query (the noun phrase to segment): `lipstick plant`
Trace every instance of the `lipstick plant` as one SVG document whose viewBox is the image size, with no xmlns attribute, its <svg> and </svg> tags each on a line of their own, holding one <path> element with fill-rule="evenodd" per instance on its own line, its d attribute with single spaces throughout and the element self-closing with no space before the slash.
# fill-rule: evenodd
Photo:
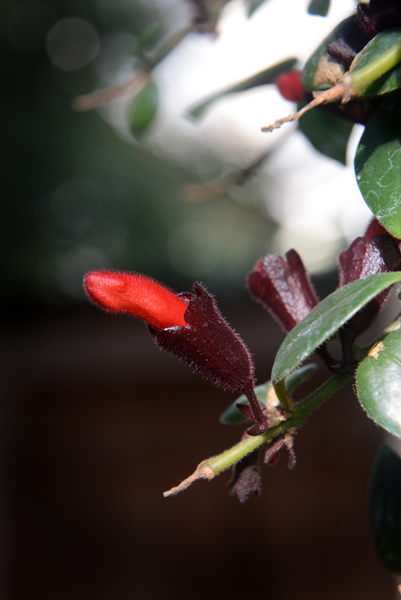
<svg viewBox="0 0 401 600">
<path fill-rule="evenodd" d="M 248 422 L 245 432 L 235 446 L 200 463 L 193 475 L 164 494 L 168 496 L 183 490 L 198 478 L 210 479 L 230 467 L 235 467 L 231 489 L 242 502 L 254 493 L 259 494 L 258 455 L 268 464 L 273 463 L 282 447 L 289 451 L 289 468 L 295 466 L 294 441 L 307 417 L 346 383 L 352 381 L 361 406 L 368 416 L 390 436 L 401 437 L 401 318 L 397 319 L 368 346 L 358 344 L 359 335 L 368 329 L 385 304 L 393 285 L 401 280 L 401 0 L 373 0 L 358 5 L 355 13 L 338 25 L 320 45 L 301 70 L 294 70 L 295 60 L 289 59 L 207 99 L 190 112 L 195 119 L 217 98 L 267 83 L 275 85 L 286 99 L 300 103 L 296 112 L 262 129 L 268 133 L 290 121 L 300 121 L 300 127 L 316 147 L 329 154 L 331 141 L 335 158 L 344 153 L 338 149 L 338 133 L 344 150 L 353 122 L 366 125 L 355 155 L 356 180 L 363 198 L 372 212 L 371 225 L 338 258 L 339 287 L 320 301 L 299 254 L 290 248 L 285 257 L 269 253 L 257 261 L 246 281 L 250 294 L 279 324 L 287 335 L 277 352 L 269 382 L 256 385 L 252 357 L 244 343 L 220 314 L 215 300 L 202 283 L 194 283 L 193 291 L 176 293 L 145 275 L 112 271 L 92 271 L 85 276 L 84 286 L 90 300 L 105 310 L 137 316 L 146 323 L 151 337 L 160 348 L 175 355 L 212 384 L 239 394 L 238 398 L 221 416 L 222 423 Z M 392 572 L 401 573 L 401 541 L 395 532 L 401 532 L 401 459 L 388 444 L 379 454 L 371 486 L 370 505 L 375 541 L 381 560 Z M 294 402 L 293 391 L 318 368 L 312 363 L 306 363 L 315 352 L 323 359 L 327 375 L 325 383 L 308 396 Z M 311 111 L 318 116 L 324 114 L 324 151 L 312 126 L 304 127 L 302 117 Z M 333 356 L 328 341 L 338 339 L 341 345 L 341 355 Z M 329 2 L 311 2 L 314 12 L 327 10 Z M 346 126 L 338 127 L 340 117 Z M 240 176 L 229 184 L 241 182 Z"/>
<path fill-rule="evenodd" d="M 255 388 L 254 365 L 247 347 L 221 315 L 213 297 L 202 284 L 195 282 L 193 292 L 175 293 L 145 275 L 110 271 L 92 271 L 85 276 L 84 286 L 90 300 L 105 310 L 140 317 L 147 325 L 151 336 L 160 348 L 173 354 L 214 385 L 223 389 L 241 393 L 241 397 L 222 417 L 223 422 L 248 420 L 254 423 L 246 430 L 246 438 L 225 453 L 201 463 L 194 475 L 165 495 L 184 490 L 194 479 L 202 477 L 211 478 L 268 443 L 264 460 L 268 463 L 283 445 L 292 449 L 293 438 L 307 416 L 358 372 L 358 366 L 375 353 L 382 353 L 385 349 L 383 341 L 376 342 L 372 349 L 354 346 L 356 337 L 368 328 L 384 304 L 394 283 L 401 280 L 401 254 L 398 243 L 389 233 L 371 236 L 369 232 L 384 229 L 374 220 L 364 236 L 356 239 L 347 251 L 342 253 L 339 260 L 339 288 L 320 303 L 301 259 L 295 250 L 289 250 L 286 259 L 271 253 L 259 260 L 248 277 L 247 284 L 252 297 L 274 317 L 288 335 L 278 352 L 272 373 L 272 381 Z M 309 397 L 295 404 L 291 392 L 315 369 L 302 367 L 302 363 L 315 352 L 321 356 L 334 376 Z M 390 415 L 379 406 L 373 394 L 362 395 L 361 401 L 369 416 L 392 433 L 401 436 L 401 414 Z M 342 344 L 342 356 L 338 361 L 330 356 L 325 343 L 337 334 Z M 243 501 L 253 492 L 260 492 L 253 486 L 248 490 L 242 480 L 240 497 Z M 292 451 L 289 463 L 295 463 Z M 398 330 L 398 322 L 390 328 Z"/>
</svg>

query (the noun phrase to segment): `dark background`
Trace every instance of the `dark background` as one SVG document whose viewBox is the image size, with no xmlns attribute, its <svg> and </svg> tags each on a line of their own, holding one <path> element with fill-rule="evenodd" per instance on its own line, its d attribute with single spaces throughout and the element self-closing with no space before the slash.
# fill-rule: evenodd
<svg viewBox="0 0 401 600">
<path fill-rule="evenodd" d="M 199 482 L 178 497 L 164 499 L 162 493 L 190 474 L 199 462 L 238 441 L 243 429 L 219 425 L 218 416 L 233 397 L 209 386 L 172 357 L 158 351 L 140 322 L 101 314 L 86 303 L 80 282 L 87 269 L 103 267 L 144 271 L 181 290 L 188 289 L 194 278 L 173 268 L 165 248 L 176 225 L 199 220 L 223 228 L 232 238 L 233 262 L 238 223 L 247 224 L 253 261 L 269 247 L 258 240 L 272 232 L 273 225 L 253 207 L 240 206 L 226 197 L 203 207 L 183 203 L 181 188 L 195 177 L 142 146 L 126 144 L 96 112 L 78 115 L 71 110 L 72 97 L 91 90 L 97 79 L 89 66 L 72 72 L 59 72 L 49 62 L 45 49 L 45 35 L 56 19 L 72 16 L 89 20 L 102 35 L 121 30 L 138 34 L 150 18 L 144 3 L 116 4 L 117 9 L 106 11 L 104 3 L 54 1 L 46 3 L 5 1 L 1 3 L 3 92 L 1 97 L 2 215 L 2 362 L 1 443 L 2 486 L 1 567 L 4 596 L 13 600 L 30 598 L 96 600 L 214 598 L 264 595 L 280 600 L 389 599 L 395 597 L 395 584 L 377 561 L 370 533 L 366 501 L 371 465 L 383 434 L 362 413 L 349 386 L 311 417 L 296 440 L 297 467 L 288 472 L 284 453 L 276 466 L 264 469 L 262 497 L 241 504 L 227 492 L 228 473 L 209 483 Z M 229 272 L 219 267 L 204 277 L 227 317 L 254 353 L 259 382 L 267 380 L 281 335 L 276 325 L 246 296 L 242 279 L 252 263 Z M 336 285 L 329 277 L 317 285 Z"/>
</svg>

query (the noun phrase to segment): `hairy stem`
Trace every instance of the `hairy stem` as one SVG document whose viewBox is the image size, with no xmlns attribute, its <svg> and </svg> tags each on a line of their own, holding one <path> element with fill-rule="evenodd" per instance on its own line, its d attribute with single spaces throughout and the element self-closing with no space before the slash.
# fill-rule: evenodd
<svg viewBox="0 0 401 600">
<path fill-rule="evenodd" d="M 334 376 L 323 384 L 319 389 L 314 392 L 304 400 L 295 405 L 295 409 L 290 418 L 271 428 L 266 432 L 260 436 L 250 437 L 242 441 L 223 453 L 215 457 L 208 459 L 205 463 L 217 474 L 221 472 L 269 440 L 281 433 L 293 428 L 299 428 L 310 414 L 315 410 L 337 391 L 351 378 L 351 374 L 343 374 Z"/>
<path fill-rule="evenodd" d="M 289 430 L 297 429 L 303 424 L 307 417 L 330 397 L 338 391 L 345 383 L 351 379 L 352 375 L 348 373 L 335 375 L 324 383 L 324 384 L 305 399 L 295 405 L 295 410 L 289 418 L 270 429 L 261 435 L 248 437 L 234 446 L 218 455 L 201 462 L 194 473 L 179 485 L 164 493 L 165 497 L 173 495 L 187 488 L 196 480 L 202 478 L 211 479 L 237 462 L 250 453 L 255 450 L 274 437 Z"/>
</svg>

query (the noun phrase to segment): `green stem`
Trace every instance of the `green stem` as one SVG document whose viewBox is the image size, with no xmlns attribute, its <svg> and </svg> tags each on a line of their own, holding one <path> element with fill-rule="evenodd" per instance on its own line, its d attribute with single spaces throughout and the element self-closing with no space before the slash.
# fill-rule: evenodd
<svg viewBox="0 0 401 600">
<path fill-rule="evenodd" d="M 401 60 L 401 42 L 398 42 L 388 50 L 382 54 L 376 59 L 360 69 L 350 72 L 351 84 L 352 90 L 356 92 L 360 95 L 369 85 L 396 66 Z"/>
<path fill-rule="evenodd" d="M 210 480 L 274 437 L 287 431 L 299 428 L 310 414 L 336 392 L 351 378 L 352 374 L 337 374 L 327 381 L 317 390 L 304 400 L 297 404 L 294 411 L 290 417 L 284 421 L 273 427 L 263 434 L 258 436 L 250 436 L 245 439 L 228 450 L 217 456 L 205 460 L 200 463 L 194 473 L 184 480 L 177 486 L 172 488 L 163 494 L 166 497 L 172 496 L 186 489 L 195 481 L 203 478 Z"/>
<path fill-rule="evenodd" d="M 202 464 L 210 468 L 215 475 L 225 470 L 259 447 L 272 438 L 292 428 L 299 428 L 310 414 L 341 388 L 345 383 L 351 379 L 352 374 L 341 374 L 334 376 L 326 382 L 318 389 L 305 399 L 295 405 L 295 410 L 290 418 L 277 425 L 261 435 L 247 438 L 221 454 L 204 461 Z"/>
</svg>

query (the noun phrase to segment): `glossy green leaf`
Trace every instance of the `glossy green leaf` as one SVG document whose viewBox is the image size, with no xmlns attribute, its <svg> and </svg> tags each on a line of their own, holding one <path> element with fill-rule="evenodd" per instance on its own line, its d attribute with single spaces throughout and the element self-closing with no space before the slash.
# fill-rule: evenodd
<svg viewBox="0 0 401 600">
<path fill-rule="evenodd" d="M 329 10 L 330 6 L 330 0 L 311 0 L 311 1 L 308 7 L 308 11 L 307 12 L 312 15 L 322 16 L 326 16 Z"/>
<path fill-rule="evenodd" d="M 359 143 L 355 158 L 355 169 L 358 185 L 366 203 L 378 219 L 389 232 L 397 238 L 401 238 L 401 97 L 399 93 L 394 93 L 384 101 L 369 120 Z"/>
<path fill-rule="evenodd" d="M 297 60 L 296 58 L 291 58 L 272 66 L 254 75 L 249 78 L 215 93 L 206 98 L 200 103 L 189 109 L 188 115 L 193 118 L 196 119 L 200 118 L 206 110 L 215 102 L 228 95 L 244 91 L 256 87 L 267 84 L 271 84 L 280 74 L 289 70 L 296 64 Z"/>
<path fill-rule="evenodd" d="M 286 390 L 290 395 L 299 386 L 309 378 L 317 369 L 317 365 L 312 363 L 299 368 L 299 369 L 290 374 L 286 381 Z M 246 421 L 236 406 L 238 404 L 248 405 L 248 401 L 244 394 L 242 395 L 232 403 L 221 415 L 219 421 L 225 424 L 236 424 Z M 268 395 L 267 397 L 268 391 L 272 386 L 272 382 L 270 381 L 255 387 L 255 392 L 259 400 L 265 405 L 267 405 Z"/>
<path fill-rule="evenodd" d="M 139 137 L 144 134 L 147 129 L 150 125 L 157 111 L 158 105 L 158 90 L 156 85 L 153 81 L 149 81 L 135 97 L 132 102 L 129 112 L 129 120 L 131 132 L 135 137 Z"/>
<path fill-rule="evenodd" d="M 332 337 L 334 333 L 366 304 L 379 293 L 394 283 L 401 280 L 401 273 L 383 273 L 369 276 L 363 279 L 352 282 L 333 292 L 314 308 L 285 338 L 276 356 L 272 371 L 272 381 L 277 382 L 282 381 L 292 372 L 325 341 Z"/>
<path fill-rule="evenodd" d="M 299 128 L 309 140 L 316 149 L 324 155 L 334 159 L 345 165 L 348 141 L 354 124 L 332 114 L 325 109 L 314 110 L 306 113 L 299 119 L 298 124 Z"/>
<path fill-rule="evenodd" d="M 361 80 L 357 86 L 360 97 L 369 97 L 386 93 L 393 91 L 401 87 L 401 28 L 396 29 L 388 30 L 379 33 L 369 42 L 357 56 L 351 66 L 350 73 L 356 85 L 359 76 Z"/>
<path fill-rule="evenodd" d="M 359 401 L 369 417 L 382 427 L 394 435 L 401 437 L 401 331 L 397 330 L 386 335 L 370 350 L 369 354 L 358 366 L 356 377 L 356 385 Z"/>
<path fill-rule="evenodd" d="M 323 41 L 307 61 L 302 72 L 302 83 L 305 89 L 310 92 L 317 90 L 321 90 L 329 88 L 336 83 L 335 79 L 341 77 L 345 71 L 339 64 L 334 62 L 327 53 L 327 44 L 341 36 L 342 31 L 346 28 L 358 32 L 355 16 L 346 19 L 336 26 L 328 36 Z"/>
<path fill-rule="evenodd" d="M 376 551 L 383 565 L 393 574 L 401 575 L 401 458 L 388 444 L 384 444 L 381 448 L 376 460 L 372 475 L 369 493 L 369 506 L 370 518 Z"/>
</svg>

